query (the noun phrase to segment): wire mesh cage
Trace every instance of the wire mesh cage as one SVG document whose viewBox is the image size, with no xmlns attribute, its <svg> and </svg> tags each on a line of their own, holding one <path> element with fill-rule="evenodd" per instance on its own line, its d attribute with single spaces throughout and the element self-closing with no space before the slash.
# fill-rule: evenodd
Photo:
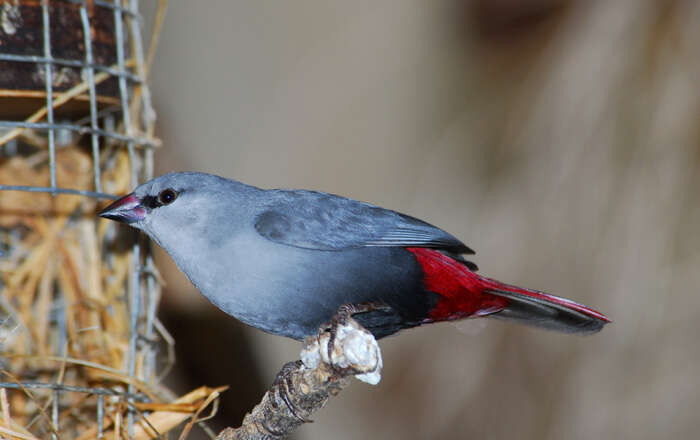
<svg viewBox="0 0 700 440">
<path fill-rule="evenodd" d="M 165 417 L 154 404 L 173 398 L 159 382 L 171 359 L 169 338 L 155 316 L 160 285 L 147 243 L 94 216 L 100 199 L 114 198 L 108 194 L 122 194 L 153 175 L 154 119 L 146 79 L 165 3 L 160 1 L 149 52 L 144 54 L 138 1 L 7 0 L 0 4 L 0 438 L 101 438 L 107 435 L 150 438 L 168 431 L 187 416 Z M 193 403 L 212 395 L 203 390 L 175 401 L 190 407 L 169 409 L 187 414 Z"/>
</svg>

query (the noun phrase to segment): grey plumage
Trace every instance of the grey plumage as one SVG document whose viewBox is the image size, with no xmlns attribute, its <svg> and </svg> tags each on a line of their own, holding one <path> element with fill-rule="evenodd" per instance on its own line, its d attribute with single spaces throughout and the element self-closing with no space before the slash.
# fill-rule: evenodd
<svg viewBox="0 0 700 440">
<path fill-rule="evenodd" d="M 326 250 L 341 250 L 373 246 L 382 247 L 410 246 L 436 248 L 458 253 L 473 253 L 473 251 L 453 236 L 442 230 L 421 220 L 367 203 L 357 201 L 326 193 L 302 190 L 273 190 L 265 193 L 269 200 L 265 210 L 256 216 L 255 228 L 264 237 L 276 242 L 309 249 Z"/>
<path fill-rule="evenodd" d="M 391 231 L 391 220 L 397 220 L 402 229 L 415 232 L 402 240 L 413 245 L 435 246 L 444 242 L 452 249 L 464 247 L 458 240 L 435 227 L 388 210 L 337 196 L 309 191 L 265 190 L 204 173 L 171 173 L 159 177 L 136 188 L 133 195 L 140 200 L 146 200 L 148 215 L 130 224 L 144 232 L 166 250 L 195 286 L 215 305 L 244 322 L 268 332 L 299 339 L 313 333 L 344 303 L 359 303 L 379 300 L 393 307 L 391 313 L 379 312 L 364 317 L 368 327 L 379 337 L 420 323 L 437 300 L 435 293 L 421 291 L 420 268 L 410 254 L 381 240 L 395 240 L 401 230 Z M 167 189 L 177 192 L 177 201 L 168 206 L 157 201 L 158 194 Z M 378 324 L 377 317 L 387 318 L 385 327 Z M 372 213 L 363 218 L 362 212 Z"/>
</svg>

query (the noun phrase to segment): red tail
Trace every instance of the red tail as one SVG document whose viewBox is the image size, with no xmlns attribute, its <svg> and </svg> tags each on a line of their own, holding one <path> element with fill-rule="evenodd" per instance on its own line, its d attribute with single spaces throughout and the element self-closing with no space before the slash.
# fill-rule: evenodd
<svg viewBox="0 0 700 440">
<path fill-rule="evenodd" d="M 416 258 L 423 270 L 425 288 L 441 296 L 428 318 L 429 322 L 452 320 L 485 315 L 519 321 L 526 324 L 567 332 L 594 332 L 599 330 L 610 320 L 599 312 L 570 300 L 534 290 L 508 285 L 472 272 L 462 263 L 435 250 L 424 248 L 407 248 Z"/>
</svg>

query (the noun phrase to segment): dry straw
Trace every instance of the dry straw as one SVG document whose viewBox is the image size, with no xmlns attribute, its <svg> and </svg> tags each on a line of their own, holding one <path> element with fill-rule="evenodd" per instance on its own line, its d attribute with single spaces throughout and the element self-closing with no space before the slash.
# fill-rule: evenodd
<svg viewBox="0 0 700 440">
<path fill-rule="evenodd" d="M 47 78 L 45 90 L 5 90 L 0 99 L 43 96 L 46 102 L 19 118 L 1 121 L 7 129 L 0 137 L 0 365 L 0 438 L 25 439 L 156 438 L 186 424 L 186 432 L 201 415 L 216 409 L 217 397 L 224 389 L 200 388 L 178 398 L 158 383 L 172 360 L 172 340 L 155 316 L 160 283 L 146 244 L 107 221 L 95 219 L 99 193 L 124 194 L 138 181 L 151 176 L 152 148 L 159 144 L 153 137 L 153 118 L 145 82 L 166 4 L 160 0 L 149 52 L 142 56 L 136 1 L 124 2 L 45 2 L 27 1 L 3 7 L 2 20 L 15 20 L 13 30 L 32 24 L 31 15 L 43 16 L 43 36 L 52 35 L 49 23 L 74 11 L 82 20 L 82 34 L 88 42 L 82 63 L 77 67 L 59 59 L 45 43 L 43 58 L 0 53 L 0 62 L 23 66 L 33 62 Z M 101 16 L 115 19 L 107 25 L 117 47 L 113 62 L 100 66 L 98 46 L 90 36 L 101 24 L 87 21 Z M 80 73 L 76 82 L 59 92 L 55 72 L 76 67 Z M 106 85 L 114 84 L 112 97 Z"/>
</svg>

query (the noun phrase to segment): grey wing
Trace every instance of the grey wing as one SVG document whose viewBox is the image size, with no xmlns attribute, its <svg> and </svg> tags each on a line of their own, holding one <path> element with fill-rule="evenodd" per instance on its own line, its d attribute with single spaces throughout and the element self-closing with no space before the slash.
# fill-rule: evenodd
<svg viewBox="0 0 700 440">
<path fill-rule="evenodd" d="M 273 201 L 255 218 L 255 227 L 259 234 L 272 241 L 302 248 L 322 250 L 340 250 L 352 248 L 375 246 L 386 247 L 423 247 L 439 249 L 458 254 L 473 254 L 474 252 L 458 239 L 444 231 L 418 219 L 393 211 L 362 202 L 325 193 L 310 191 L 292 191 L 274 190 L 269 192 Z"/>
</svg>

